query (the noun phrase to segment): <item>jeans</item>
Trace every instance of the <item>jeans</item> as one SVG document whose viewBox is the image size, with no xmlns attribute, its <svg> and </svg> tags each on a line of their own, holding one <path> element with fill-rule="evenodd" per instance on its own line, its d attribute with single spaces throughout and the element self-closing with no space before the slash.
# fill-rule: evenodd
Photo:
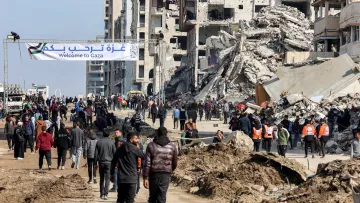
<svg viewBox="0 0 360 203">
<path fill-rule="evenodd" d="M 203 112 L 204 111 L 199 111 L 200 122 L 201 120 L 202 122 Z"/>
<path fill-rule="evenodd" d="M 210 115 L 210 111 L 205 111 L 205 118 L 206 122 L 207 120 L 211 120 Z"/>
<path fill-rule="evenodd" d="M 298 133 L 294 133 L 293 146 L 295 149 L 297 147 L 298 141 L 300 137 L 300 134 Z"/>
<path fill-rule="evenodd" d="M 115 172 L 114 175 L 115 173 L 114 177 L 115 175 L 113 187 L 116 191 L 117 190 L 118 184 L 118 168 L 115 168 L 114 171 Z"/>
<path fill-rule="evenodd" d="M 119 183 L 118 186 L 118 192 L 117 203 L 133 203 L 135 198 L 137 185 L 136 183 Z"/>
<path fill-rule="evenodd" d="M 287 145 L 278 145 L 278 151 L 279 155 L 285 157 L 286 155 L 285 156 L 287 149 Z"/>
<path fill-rule="evenodd" d="M 179 118 L 174 118 L 174 129 L 178 129 L 179 122 Z"/>
<path fill-rule="evenodd" d="M 170 180 L 170 174 L 164 173 L 153 173 L 149 178 L 149 189 L 150 193 L 148 203 L 165 203 L 166 201 L 166 194 L 169 186 Z"/>
<path fill-rule="evenodd" d="M 87 158 L 88 171 L 89 181 L 92 181 L 94 178 L 96 181 L 96 176 L 95 159 L 93 158 Z"/>
<path fill-rule="evenodd" d="M 335 123 L 329 122 L 328 121 L 329 133 L 330 138 L 331 138 L 335 137 L 333 135 Z"/>
<path fill-rule="evenodd" d="M 79 148 L 73 147 L 71 149 L 71 157 L 72 163 L 75 163 L 76 164 L 76 168 L 79 168 L 80 164 L 80 162 L 82 151 L 82 147 Z"/>
<path fill-rule="evenodd" d="M 265 150 L 268 152 L 272 151 L 271 150 L 272 140 L 272 138 L 264 138 L 263 141 L 265 146 Z"/>
<path fill-rule="evenodd" d="M 25 138 L 24 145 L 24 152 L 26 152 L 27 143 L 29 143 L 31 152 L 35 151 L 34 150 L 33 148 L 34 144 L 33 137 L 32 135 L 25 135 L 24 138 Z"/>
<path fill-rule="evenodd" d="M 187 120 L 180 120 L 180 129 L 181 131 L 184 130 L 185 122 Z"/>
<path fill-rule="evenodd" d="M 46 160 L 49 167 L 51 166 L 51 150 L 43 151 L 45 150 L 39 150 L 39 169 L 41 169 L 42 168 L 44 156 L 46 157 Z"/>
<path fill-rule="evenodd" d="M 10 149 L 13 147 L 12 138 L 13 140 L 13 135 L 12 134 L 8 134 L 6 135 L 8 146 L 9 150 Z"/>
<path fill-rule="evenodd" d="M 152 119 L 153 125 L 155 123 L 157 115 L 156 113 L 152 113 Z"/>
<path fill-rule="evenodd" d="M 164 127 L 164 121 L 165 121 L 164 117 L 160 117 L 160 127 Z"/>
<path fill-rule="evenodd" d="M 224 124 L 228 124 L 228 112 L 223 112 L 224 116 Z"/>
<path fill-rule="evenodd" d="M 58 164 L 58 168 L 60 165 L 61 162 L 61 166 L 65 166 L 66 160 L 67 149 L 65 148 L 58 148 L 57 150 L 58 154 L 58 158 L 57 162 Z"/>
<path fill-rule="evenodd" d="M 145 122 L 145 110 L 147 109 L 142 109 L 141 112 L 141 114 Z"/>
<path fill-rule="evenodd" d="M 111 163 L 101 163 L 99 164 L 100 180 L 100 193 L 101 195 L 105 195 L 107 196 L 108 194 L 110 182 L 110 173 Z"/>
</svg>

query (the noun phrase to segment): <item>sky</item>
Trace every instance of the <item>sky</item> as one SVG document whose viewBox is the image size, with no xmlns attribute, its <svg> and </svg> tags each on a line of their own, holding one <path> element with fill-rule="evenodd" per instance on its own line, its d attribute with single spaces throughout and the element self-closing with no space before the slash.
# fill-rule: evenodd
<svg viewBox="0 0 360 203">
<path fill-rule="evenodd" d="M 63 0 L 59 1 L 45 0 L 37 0 L 33 1 L 23 0 L 1 0 L 0 3 L 0 62 L 1 66 L 0 71 L 0 83 L 4 82 L 4 62 L 3 41 L 12 30 L 20 35 L 21 39 L 46 39 L 69 40 L 87 40 L 96 39 L 96 35 L 104 35 L 104 14 L 103 0 Z M 86 85 L 85 81 L 86 75 L 86 65 L 85 61 L 39 61 L 30 59 L 25 44 L 20 44 L 21 55 L 18 44 L 9 44 L 8 55 L 8 74 L 9 84 L 19 84 L 23 87 L 25 79 L 25 89 L 31 88 L 31 84 L 46 85 L 50 86 L 50 95 L 54 95 L 56 89 L 60 89 L 62 94 L 66 96 L 73 96 L 86 93 Z"/>
</svg>

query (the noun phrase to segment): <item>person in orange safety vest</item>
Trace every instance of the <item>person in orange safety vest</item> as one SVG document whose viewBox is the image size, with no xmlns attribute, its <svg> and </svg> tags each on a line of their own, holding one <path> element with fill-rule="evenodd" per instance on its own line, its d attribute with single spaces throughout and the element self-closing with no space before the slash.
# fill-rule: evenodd
<svg viewBox="0 0 360 203">
<path fill-rule="evenodd" d="M 314 142 L 316 134 L 316 130 L 314 126 L 310 123 L 311 121 L 307 119 L 305 122 L 304 126 L 302 130 L 302 138 L 305 142 L 305 157 L 306 159 L 308 154 L 308 150 L 309 146 L 311 148 L 312 158 L 315 158 L 314 153 Z"/>
<path fill-rule="evenodd" d="M 259 152 L 260 150 L 260 145 L 262 138 L 262 129 L 261 125 L 257 126 L 254 126 L 252 130 L 252 137 L 254 144 L 254 150 L 255 152 Z"/>
<path fill-rule="evenodd" d="M 271 150 L 271 146 L 273 138 L 274 127 L 270 126 L 268 121 L 266 119 L 264 122 L 263 134 L 263 138 L 265 139 L 263 139 L 265 150 L 269 153 Z"/>
<path fill-rule="evenodd" d="M 321 119 L 320 122 L 320 128 L 318 138 L 320 140 L 321 148 L 322 157 L 320 158 L 324 158 L 325 156 L 324 149 L 326 144 L 329 139 L 329 126 L 326 124 L 324 119 Z"/>
</svg>

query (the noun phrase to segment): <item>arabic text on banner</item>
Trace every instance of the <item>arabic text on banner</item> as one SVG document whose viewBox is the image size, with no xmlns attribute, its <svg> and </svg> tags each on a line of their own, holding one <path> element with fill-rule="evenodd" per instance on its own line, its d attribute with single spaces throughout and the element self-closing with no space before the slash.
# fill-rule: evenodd
<svg viewBox="0 0 360 203">
<path fill-rule="evenodd" d="M 26 43 L 27 48 L 30 55 L 32 59 L 41 60 L 68 60 L 83 61 L 89 60 L 94 61 L 98 60 L 101 61 L 137 61 L 139 58 L 139 43 L 100 43 L 78 44 L 72 43 L 68 44 L 56 43 Z"/>
</svg>

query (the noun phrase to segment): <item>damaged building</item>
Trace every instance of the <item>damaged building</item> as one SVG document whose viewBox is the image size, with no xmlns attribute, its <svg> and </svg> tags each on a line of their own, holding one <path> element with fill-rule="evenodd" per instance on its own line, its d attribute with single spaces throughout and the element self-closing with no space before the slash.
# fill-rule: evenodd
<svg viewBox="0 0 360 203">
<path fill-rule="evenodd" d="M 251 1 L 239 0 L 235 1 L 229 0 L 181 0 L 178 1 L 180 13 L 180 30 L 187 33 L 187 58 L 182 60 L 184 65 L 175 71 L 175 74 L 168 85 L 167 94 L 170 95 L 199 90 L 202 82 L 204 80 L 209 69 L 219 63 L 221 55 L 219 52 L 223 47 L 209 47 L 206 42 L 211 43 L 207 39 L 213 36 L 218 36 L 219 32 L 225 32 L 234 35 L 239 29 L 239 22 L 249 22 L 256 17 L 262 8 L 270 6 L 271 7 L 283 4 L 297 8 L 307 19 L 314 19 L 314 12 L 311 6 L 312 1 L 308 0 L 257 0 Z"/>
</svg>

